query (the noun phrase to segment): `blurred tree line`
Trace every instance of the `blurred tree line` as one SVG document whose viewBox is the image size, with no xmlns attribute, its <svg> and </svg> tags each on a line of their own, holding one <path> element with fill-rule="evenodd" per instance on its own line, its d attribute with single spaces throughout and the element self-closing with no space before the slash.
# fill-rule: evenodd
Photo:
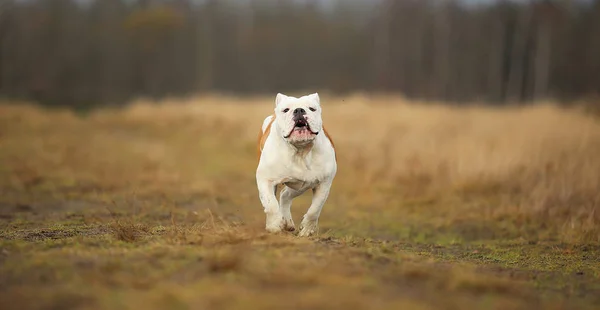
<svg viewBox="0 0 600 310">
<path fill-rule="evenodd" d="M 570 100 L 600 92 L 600 1 L 496 1 L 489 5 L 467 6 L 455 1 L 411 0 L 381 0 L 369 6 L 353 1 L 340 1 L 330 10 L 321 10 L 315 1 L 153 0 L 126 1 L 122 0 L 83 1 L 65 0 L 2 0 L 0 4 L 0 97 L 33 99 L 49 105 L 88 105 L 102 103 L 122 103 L 134 96 L 164 97 L 214 91 L 244 94 L 296 91 L 329 91 L 339 93 L 362 91 L 399 92 L 411 98 L 457 101 L 482 100 L 496 103 L 554 98 Z"/>
</svg>

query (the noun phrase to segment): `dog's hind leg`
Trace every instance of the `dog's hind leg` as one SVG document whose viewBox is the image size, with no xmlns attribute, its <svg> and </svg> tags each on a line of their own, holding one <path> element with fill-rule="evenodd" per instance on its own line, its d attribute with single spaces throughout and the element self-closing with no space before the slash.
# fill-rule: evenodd
<svg viewBox="0 0 600 310">
<path fill-rule="evenodd" d="M 284 229 L 290 231 L 295 231 L 295 226 L 292 218 L 291 211 L 292 200 L 297 197 L 301 195 L 306 190 L 295 190 L 289 187 L 285 186 L 281 192 L 280 199 L 280 209 L 283 216 L 284 222 Z"/>
</svg>

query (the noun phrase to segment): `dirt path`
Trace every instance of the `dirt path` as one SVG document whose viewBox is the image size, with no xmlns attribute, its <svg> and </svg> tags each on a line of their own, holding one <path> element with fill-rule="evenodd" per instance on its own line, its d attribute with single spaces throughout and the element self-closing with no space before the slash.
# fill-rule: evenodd
<svg viewBox="0 0 600 310">
<path fill-rule="evenodd" d="M 309 239 L 296 237 L 292 234 L 273 235 L 263 232 L 261 220 L 255 217 L 248 221 L 227 219 L 227 212 L 211 211 L 192 211 L 187 208 L 136 210 L 135 206 L 110 215 L 111 207 L 97 202 L 66 201 L 43 204 L 19 205 L 2 204 L 0 243 L 2 273 L 0 301 L 10 309 L 44 309 L 51 308 L 72 309 L 191 308 L 233 309 L 241 307 L 261 309 L 280 307 L 283 302 L 289 309 L 360 309 L 387 308 L 452 309 L 456 308 L 483 309 L 529 309 L 533 307 L 548 309 L 574 309 L 600 302 L 599 280 L 590 271 L 556 272 L 543 270 L 503 267 L 491 260 L 491 252 L 484 247 L 459 245 L 446 246 L 325 234 Z M 540 251 L 551 250 L 541 245 L 529 245 Z M 578 249 L 583 252 L 597 253 L 598 249 Z M 525 251 L 525 245 L 508 246 Z M 34 293 L 38 298 L 23 298 Z"/>
</svg>

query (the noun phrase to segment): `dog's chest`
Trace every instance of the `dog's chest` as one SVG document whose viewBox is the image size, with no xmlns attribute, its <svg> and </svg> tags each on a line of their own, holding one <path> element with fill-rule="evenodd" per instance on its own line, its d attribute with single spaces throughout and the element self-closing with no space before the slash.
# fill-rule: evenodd
<svg viewBox="0 0 600 310">
<path fill-rule="evenodd" d="M 316 158 L 291 158 L 285 162 L 284 177 L 284 182 L 292 184 L 293 182 L 296 186 L 290 186 L 293 188 L 298 186 L 303 187 L 315 185 L 326 177 L 328 170 L 325 162 L 318 157 Z"/>
</svg>

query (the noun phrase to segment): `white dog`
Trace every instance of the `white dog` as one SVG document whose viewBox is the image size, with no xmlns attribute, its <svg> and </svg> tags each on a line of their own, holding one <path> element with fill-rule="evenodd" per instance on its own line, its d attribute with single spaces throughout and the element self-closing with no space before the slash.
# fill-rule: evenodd
<svg viewBox="0 0 600 310">
<path fill-rule="evenodd" d="M 294 231 L 295 227 L 290 211 L 293 198 L 297 197 L 309 189 L 313 191 L 312 203 L 304 216 L 300 226 L 299 236 L 309 236 L 317 232 L 319 215 L 329 194 L 331 185 L 337 171 L 336 155 L 333 143 L 322 124 L 320 99 L 317 93 L 297 98 L 278 93 L 276 97 L 275 113 L 265 118 L 258 138 L 258 150 L 259 162 L 256 172 L 256 178 L 260 201 L 266 214 L 266 230 L 270 232 L 279 232 L 283 230 Z M 279 203 L 276 197 L 276 190 L 279 184 L 284 184 Z"/>
</svg>

